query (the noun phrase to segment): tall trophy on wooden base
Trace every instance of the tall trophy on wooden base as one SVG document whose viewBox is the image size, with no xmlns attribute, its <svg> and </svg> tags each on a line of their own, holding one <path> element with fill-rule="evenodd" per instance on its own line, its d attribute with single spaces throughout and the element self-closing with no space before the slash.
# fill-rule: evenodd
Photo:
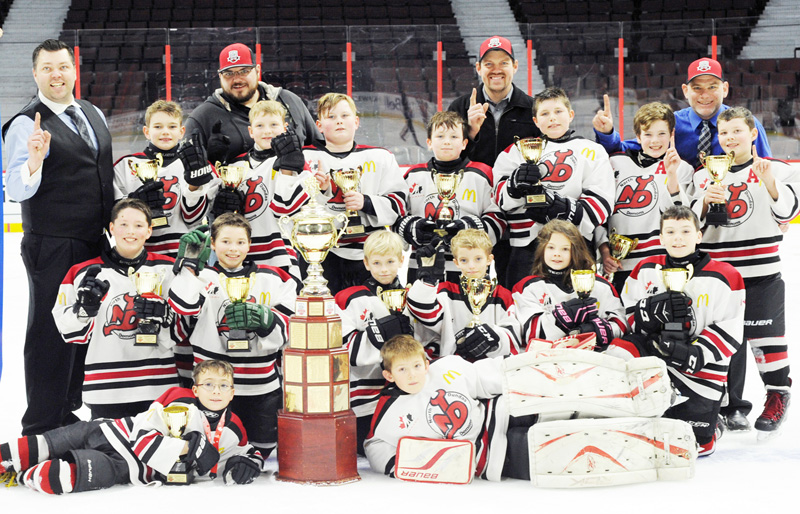
<svg viewBox="0 0 800 514">
<path fill-rule="evenodd" d="M 662 279 L 667 291 L 683 294 L 686 285 L 693 275 L 694 271 L 692 264 L 688 264 L 686 268 L 659 268 L 662 275 Z M 687 334 L 686 326 L 687 318 L 681 318 L 665 323 L 661 332 L 662 338 L 678 341 L 684 341 Z"/>
<path fill-rule="evenodd" d="M 437 190 L 441 205 L 436 216 L 437 229 L 434 231 L 441 236 L 447 234 L 443 227 L 454 219 L 454 214 L 453 210 L 449 205 L 450 201 L 455 197 L 457 189 L 464 175 L 464 170 L 462 169 L 454 173 L 443 173 L 434 169 L 431 172 L 432 179 Z"/>
<path fill-rule="evenodd" d="M 215 167 L 223 184 L 223 188 L 233 191 L 238 191 L 239 186 L 244 180 L 250 168 L 249 163 L 245 162 L 243 166 L 237 166 L 223 165 L 218 160 Z M 238 210 L 233 212 L 239 212 Z"/>
<path fill-rule="evenodd" d="M 344 193 L 358 190 L 361 177 L 363 174 L 362 166 L 357 168 L 332 170 L 331 175 L 337 187 Z M 359 212 L 354 210 L 346 210 L 348 222 L 344 232 L 346 236 L 363 234 L 365 231 Z"/>
<path fill-rule="evenodd" d="M 472 318 L 467 324 L 467 328 L 472 328 L 481 324 L 480 314 L 485 304 L 495 289 L 497 284 L 496 278 L 490 278 L 486 277 L 480 278 L 469 278 L 462 275 L 460 281 L 462 289 L 467 297 L 468 303 L 472 312 Z"/>
<path fill-rule="evenodd" d="M 163 162 L 163 157 L 161 153 L 157 153 L 155 158 L 151 160 L 137 160 L 139 161 L 128 160 L 128 166 L 130 171 L 144 184 L 158 180 L 158 174 Z M 169 225 L 167 217 L 162 209 L 151 209 L 152 225 L 155 228 Z"/>
<path fill-rule="evenodd" d="M 279 224 L 282 230 L 291 222 L 291 233 L 285 234 L 309 264 L 308 275 L 296 303 L 295 313 L 289 320 L 289 347 L 283 351 L 284 393 L 284 407 L 278 414 L 278 480 L 319 485 L 336 485 L 360 480 L 357 470 L 356 437 L 356 418 L 349 404 L 349 351 L 342 347 L 341 319 L 336 313 L 334 300 L 323 277 L 321 264 L 330 249 L 336 245 L 346 226 L 347 218 L 344 214 L 331 215 L 315 201 L 320 187 L 313 177 L 303 183 L 311 201 L 293 218 L 282 217 Z M 336 220 L 343 224 L 337 231 Z"/>
<path fill-rule="evenodd" d="M 157 299 L 161 298 L 164 274 L 160 272 L 146 271 L 141 271 L 135 272 L 133 268 L 129 268 L 128 272 L 129 276 L 133 282 L 139 296 L 144 298 Z M 147 319 L 139 319 L 134 346 L 148 346 L 153 347 L 157 345 L 157 337 L 161 327 L 160 323 L 155 323 Z"/>
<path fill-rule="evenodd" d="M 181 439 L 184 433 L 188 420 L 188 407 L 180 405 L 167 406 L 163 410 L 163 418 L 168 430 L 168 436 L 174 438 Z M 167 475 L 166 485 L 188 485 L 193 482 L 194 476 L 192 469 L 188 464 L 179 458 L 172 467 Z"/>
<path fill-rule="evenodd" d="M 702 152 L 699 157 L 700 161 L 705 168 L 713 184 L 721 184 L 729 171 L 736 155 L 732 152 L 725 155 L 706 156 Z M 705 220 L 708 225 L 717 226 L 727 225 L 729 218 L 726 201 L 721 203 L 711 203 L 705 216 Z"/>
<path fill-rule="evenodd" d="M 231 303 L 243 303 L 247 301 L 250 295 L 250 290 L 257 280 L 254 272 L 248 276 L 242 277 L 228 277 L 223 273 L 219 273 L 220 282 L 228 296 Z M 227 347 L 227 352 L 245 352 L 250 350 L 250 341 L 246 330 L 236 329 L 229 329 Z"/>
<path fill-rule="evenodd" d="M 546 141 L 540 138 L 527 138 L 521 139 L 515 136 L 515 144 L 526 162 L 533 164 L 538 164 L 542 154 L 546 145 Z M 532 208 L 547 207 L 548 203 L 547 198 L 544 192 L 544 187 L 540 180 L 536 184 L 532 184 L 532 190 L 525 198 L 525 208 Z"/>
</svg>

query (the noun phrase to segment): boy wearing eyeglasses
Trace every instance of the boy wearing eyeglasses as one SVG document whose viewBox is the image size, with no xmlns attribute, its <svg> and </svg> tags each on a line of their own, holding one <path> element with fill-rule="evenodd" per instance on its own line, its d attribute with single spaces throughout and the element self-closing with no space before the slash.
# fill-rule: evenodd
<svg viewBox="0 0 800 514">
<path fill-rule="evenodd" d="M 245 430 L 237 416 L 227 408 L 234 396 L 233 367 L 227 362 L 208 360 L 198 364 L 194 371 L 194 385 L 191 389 L 171 388 L 153 403 L 148 410 L 132 417 L 81 422 L 52 430 L 36 436 L 29 436 L 0 444 L 0 480 L 17 481 L 36 491 L 52 494 L 79 492 L 108 488 L 116 484 L 146 485 L 166 482 L 171 469 L 179 461 L 185 464 L 190 473 L 215 479 L 220 473 L 226 484 L 250 484 L 260 473 L 263 457 L 247 441 Z M 184 407 L 187 413 L 186 425 L 180 438 L 171 437 L 165 410 L 169 407 Z"/>
</svg>

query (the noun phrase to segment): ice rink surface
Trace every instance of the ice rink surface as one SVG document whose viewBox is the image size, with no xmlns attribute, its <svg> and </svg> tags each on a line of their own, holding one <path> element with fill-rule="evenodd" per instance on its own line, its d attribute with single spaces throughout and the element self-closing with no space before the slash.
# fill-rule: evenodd
<svg viewBox="0 0 800 514">
<path fill-rule="evenodd" d="M 757 442 L 755 432 L 732 434 L 727 432 L 718 443 L 715 455 L 697 460 L 695 479 L 675 482 L 659 482 L 613 487 L 581 489 L 544 489 L 534 487 L 530 482 L 511 480 L 495 483 L 478 480 L 465 486 L 406 483 L 372 472 L 364 459 L 359 460 L 360 482 L 341 486 L 317 487 L 277 482 L 273 476 L 278 466 L 273 455 L 268 464 L 270 469 L 251 485 L 225 487 L 220 479 L 196 483 L 188 487 L 153 487 L 117 486 L 107 490 L 53 497 L 20 487 L 10 489 L 0 486 L 0 513 L 65 512 L 218 512 L 243 514 L 270 513 L 419 513 L 545 512 L 554 513 L 667 513 L 738 514 L 763 511 L 782 514 L 798 512 L 800 505 L 800 399 L 796 399 L 780 435 L 767 442 Z M 3 368 L 0 380 L 0 442 L 18 437 L 25 401 L 22 353 L 27 312 L 27 281 L 19 253 L 20 233 L 5 234 L 3 348 Z M 787 285 L 787 338 L 796 381 L 800 365 L 800 348 L 796 344 L 800 331 L 797 306 L 800 299 L 800 227 L 792 226 L 782 246 L 784 275 Z M 749 419 L 753 423 L 763 407 L 764 390 L 750 355 L 745 397 L 755 404 Z M 88 420 L 88 410 L 82 409 L 78 414 Z"/>
</svg>

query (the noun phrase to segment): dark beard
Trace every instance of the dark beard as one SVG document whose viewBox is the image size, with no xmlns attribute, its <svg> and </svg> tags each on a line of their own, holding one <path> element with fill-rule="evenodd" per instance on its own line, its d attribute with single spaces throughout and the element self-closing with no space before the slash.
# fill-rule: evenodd
<svg viewBox="0 0 800 514">
<path fill-rule="evenodd" d="M 228 97 L 232 99 L 236 102 L 243 105 L 250 101 L 258 92 L 258 87 L 254 87 L 246 97 L 242 98 L 235 95 L 233 89 L 230 93 L 226 93 Z"/>
</svg>

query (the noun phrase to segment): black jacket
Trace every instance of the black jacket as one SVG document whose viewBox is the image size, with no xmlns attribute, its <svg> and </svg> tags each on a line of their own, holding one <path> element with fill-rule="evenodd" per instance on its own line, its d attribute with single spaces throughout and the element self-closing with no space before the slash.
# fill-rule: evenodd
<svg viewBox="0 0 800 514">
<path fill-rule="evenodd" d="M 493 167 L 497 155 L 514 142 L 515 135 L 521 138 L 530 137 L 538 137 L 542 134 L 533 122 L 533 99 L 513 84 L 513 91 L 508 105 L 500 120 L 500 126 L 496 128 L 493 116 L 489 112 L 475 140 L 470 140 L 461 157 L 467 157 L 473 161 L 481 162 Z M 466 120 L 469 107 L 471 92 L 455 99 L 447 109 L 458 113 Z M 483 91 L 483 85 L 478 85 L 477 103 L 486 103 Z"/>
</svg>

